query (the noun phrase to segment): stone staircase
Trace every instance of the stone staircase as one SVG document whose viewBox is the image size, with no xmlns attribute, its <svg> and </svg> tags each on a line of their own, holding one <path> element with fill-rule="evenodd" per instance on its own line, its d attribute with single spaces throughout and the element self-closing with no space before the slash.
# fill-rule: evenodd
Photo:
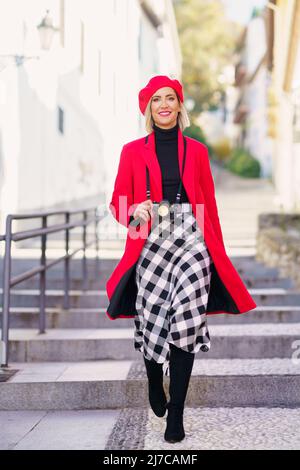
<svg viewBox="0 0 300 470">
<path fill-rule="evenodd" d="M 135 351 L 133 345 L 133 319 L 120 319 L 112 321 L 105 314 L 107 303 L 105 283 L 117 260 L 102 260 L 98 268 L 93 260 L 88 261 L 89 290 L 84 292 L 78 289 L 81 273 L 79 261 L 74 261 L 70 299 L 72 308 L 67 312 L 62 309 L 63 293 L 56 288 L 61 283 L 59 270 L 50 272 L 47 281 L 47 330 L 45 334 L 38 334 L 38 295 L 36 281 L 28 281 L 19 289 L 13 289 L 11 298 L 12 304 L 10 326 L 10 357 L 9 370 L 18 371 L 5 382 L 0 383 L 0 410 L 61 410 L 147 408 L 147 381 L 141 354 Z M 300 406 L 300 365 L 292 358 L 300 333 L 300 292 L 295 291 L 289 279 L 279 278 L 276 270 L 264 267 L 251 257 L 238 257 L 231 259 L 257 303 L 258 308 L 242 315 L 208 315 L 208 321 L 212 344 L 211 350 L 207 353 L 199 352 L 196 356 L 186 406 L 279 406 Z M 21 271 L 31 260 L 24 260 L 17 265 Z M 165 377 L 166 392 L 169 379 Z"/>
<path fill-rule="evenodd" d="M 255 242 L 258 212 L 274 210 L 272 187 L 262 180 L 243 180 L 213 166 L 214 174 L 218 189 L 217 197 L 227 252 L 258 306 L 255 310 L 239 315 L 208 315 L 212 347 L 208 353 L 199 352 L 196 356 L 187 396 L 184 417 L 186 437 L 181 443 L 169 444 L 164 441 L 165 418 L 157 418 L 148 405 L 147 380 L 141 353 L 135 351 L 133 344 L 133 319 L 110 320 L 105 314 L 107 303 L 105 284 L 123 251 L 125 240 L 118 240 L 111 245 L 104 240 L 101 249 L 101 259 L 98 264 L 92 259 L 88 260 L 87 291 L 82 291 L 82 273 L 80 261 L 75 259 L 71 263 L 70 310 L 63 310 L 62 271 L 55 266 L 47 273 L 46 334 L 38 334 L 39 303 L 36 278 L 28 281 L 12 291 L 12 305 L 10 319 L 10 358 L 8 379 L 0 383 L 0 420 L 7 431 L 0 448 L 27 449 L 157 449 L 300 449 L 299 421 L 300 417 L 300 361 L 296 353 L 299 348 L 300 330 L 300 292 L 295 290 L 290 279 L 280 277 L 276 269 L 266 267 L 255 260 Z M 21 258 L 16 251 L 14 255 L 13 273 L 17 274 L 33 266 L 33 261 L 30 257 Z M 169 378 L 164 376 L 165 389 L 167 394 Z M 88 251 L 87 256 L 93 257 L 94 253 Z"/>
</svg>

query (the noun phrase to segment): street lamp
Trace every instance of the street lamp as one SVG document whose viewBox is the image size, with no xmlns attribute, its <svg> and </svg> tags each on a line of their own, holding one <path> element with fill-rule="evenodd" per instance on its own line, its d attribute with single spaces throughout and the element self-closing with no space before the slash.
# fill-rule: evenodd
<svg viewBox="0 0 300 470">
<path fill-rule="evenodd" d="M 51 46 L 52 42 L 55 32 L 59 31 L 59 28 L 54 27 L 53 20 L 49 14 L 49 10 L 47 10 L 46 13 L 45 17 L 41 20 L 41 23 L 37 26 L 39 33 L 41 46 L 43 50 L 49 50 Z"/>
<path fill-rule="evenodd" d="M 49 50 L 51 46 L 55 31 L 59 31 L 59 28 L 54 27 L 52 19 L 49 14 L 49 10 L 46 10 L 46 15 L 42 18 L 41 23 L 37 27 L 39 34 L 41 48 L 44 50 Z M 29 56 L 14 54 L 1 54 L 0 58 L 7 58 L 14 59 L 16 67 L 23 64 L 25 60 L 32 59 L 39 59 L 41 56 Z"/>
</svg>

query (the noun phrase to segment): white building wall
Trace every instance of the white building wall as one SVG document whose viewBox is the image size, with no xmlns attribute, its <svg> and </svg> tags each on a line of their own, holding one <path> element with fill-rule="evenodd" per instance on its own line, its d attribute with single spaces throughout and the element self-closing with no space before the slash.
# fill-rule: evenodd
<svg viewBox="0 0 300 470">
<path fill-rule="evenodd" d="M 292 88 L 293 115 L 293 151 L 292 149 L 293 157 L 293 173 L 292 175 L 293 181 L 292 185 L 294 198 L 293 202 L 293 206 L 296 211 L 300 211 L 300 48 L 299 46 L 298 51 Z"/>
<path fill-rule="evenodd" d="M 278 100 L 278 134 L 275 142 L 274 153 L 274 158 L 276 163 L 274 179 L 276 188 L 279 193 L 279 203 L 282 209 L 292 211 L 300 207 L 299 188 L 299 177 L 296 173 L 299 169 L 299 144 L 294 141 L 293 134 L 294 130 L 293 123 L 295 100 L 296 96 L 294 92 L 300 84 L 300 60 L 299 55 L 293 73 L 291 91 L 284 91 L 284 82 L 288 64 L 288 56 L 290 44 L 290 32 L 294 19 L 295 7 L 296 5 L 294 0 L 287 2 L 282 2 L 279 9 L 275 13 L 274 59 L 275 65 L 273 75 L 274 84 Z M 298 55 L 300 48 L 298 44 Z"/>
<path fill-rule="evenodd" d="M 250 83 L 247 89 L 247 105 L 249 109 L 249 113 L 247 121 L 247 133 L 245 141 L 246 146 L 254 157 L 261 163 L 261 176 L 266 177 L 270 176 L 272 172 L 272 140 L 267 136 L 268 129 L 267 114 L 267 91 L 269 83 L 267 71 L 265 66 L 262 66 L 256 76 L 254 81 Z"/>
<path fill-rule="evenodd" d="M 245 95 L 245 99 L 249 112 L 247 118 L 247 129 L 245 143 L 246 147 L 261 164 L 261 176 L 266 177 L 270 176 L 272 172 L 272 141 L 267 134 L 268 130 L 267 113 L 267 92 L 269 84 L 268 72 L 265 64 L 262 64 L 256 74 L 254 78 L 247 86 Z M 265 54 L 267 45 L 266 40 L 266 34 L 264 21 L 262 17 L 258 17 L 250 20 L 247 30 L 245 49 L 245 57 L 248 77 L 252 76 L 255 72 L 258 66 Z"/>
<path fill-rule="evenodd" d="M 0 60 L 0 84 L 0 201 L 1 233 L 7 213 L 29 211 L 63 206 L 74 207 L 89 201 L 106 204 L 111 195 L 122 146 L 126 142 L 145 134 L 144 121 L 138 106 L 138 91 L 153 75 L 162 73 L 179 75 L 178 42 L 174 20 L 170 14 L 172 0 L 161 1 L 159 8 L 163 8 L 163 38 L 158 40 L 158 32 L 142 9 L 139 0 L 65 0 L 64 48 L 60 41 L 60 34 L 56 34 L 50 51 L 41 51 L 36 27 L 48 7 L 56 25 L 60 23 L 61 0 L 27 0 L 23 2 L 13 0 L 8 3 L 4 0 L 0 0 L 0 53 L 23 53 L 31 55 L 40 54 L 40 59 L 27 61 L 17 68 L 12 61 Z M 58 131 L 58 105 L 64 112 L 64 135 Z M 81 40 L 82 28 L 84 28 L 84 65 L 81 71 Z M 24 37 L 24 25 L 27 31 Z M 154 0 L 149 2 L 154 7 Z"/>
</svg>

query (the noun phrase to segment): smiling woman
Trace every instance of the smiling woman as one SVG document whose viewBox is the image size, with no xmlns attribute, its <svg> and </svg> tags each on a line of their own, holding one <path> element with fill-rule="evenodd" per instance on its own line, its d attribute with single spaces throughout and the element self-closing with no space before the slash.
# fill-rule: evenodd
<svg viewBox="0 0 300 470">
<path fill-rule="evenodd" d="M 110 207 L 116 219 L 129 228 L 124 253 L 106 285 L 110 302 L 107 311 L 109 318 L 134 318 L 134 347 L 143 354 L 148 380 L 150 405 L 157 416 L 163 416 L 168 408 L 167 425 L 164 438 L 169 442 L 180 442 L 185 436 L 183 425 L 183 410 L 195 354 L 200 351 L 204 353 L 210 349 L 210 338 L 206 318 L 207 314 L 226 313 L 239 314 L 257 307 L 226 254 L 216 203 L 207 147 L 198 141 L 183 135 L 184 128 L 190 125 L 183 101 L 182 85 L 166 76 L 154 76 L 139 93 L 139 108 L 146 118 L 148 135 L 128 143 L 123 147 Z M 163 364 L 169 362 L 170 376 L 170 400 L 167 404 L 163 386 Z M 161 203 L 166 197 L 171 209 L 166 217 L 149 210 L 154 201 Z M 133 219 L 143 216 L 147 223 L 137 234 L 136 225 L 130 226 L 130 213 L 133 205 Z M 126 214 L 121 214 L 121 200 L 125 197 Z"/>
</svg>

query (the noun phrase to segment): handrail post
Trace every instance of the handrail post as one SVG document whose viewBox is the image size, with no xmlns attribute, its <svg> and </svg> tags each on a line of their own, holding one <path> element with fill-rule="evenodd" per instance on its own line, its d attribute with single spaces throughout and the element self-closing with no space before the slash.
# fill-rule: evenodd
<svg viewBox="0 0 300 470">
<path fill-rule="evenodd" d="M 3 281 L 3 297 L 2 320 L 1 349 L 1 367 L 8 367 L 9 349 L 9 322 L 10 300 L 10 290 L 11 268 L 11 261 L 12 223 L 12 219 L 10 215 L 8 215 L 6 221 L 5 246 L 4 262 Z"/>
<path fill-rule="evenodd" d="M 65 251 L 64 272 L 64 307 L 65 309 L 69 309 L 69 298 L 70 278 L 70 273 L 69 264 L 70 266 L 69 257 L 69 228 L 66 228 L 65 233 Z M 65 223 L 68 225 L 70 221 L 70 213 L 66 211 L 65 218 Z"/>
<path fill-rule="evenodd" d="M 46 272 L 44 268 L 40 273 L 40 302 L 39 325 L 39 334 L 44 334 L 45 332 L 46 321 L 45 314 L 45 299 L 46 277 Z M 46 263 L 46 248 L 47 234 L 43 234 L 41 237 L 41 265 L 45 267 Z M 47 217 L 46 215 L 42 217 L 42 227 L 45 228 L 47 227 Z"/>
<path fill-rule="evenodd" d="M 85 224 L 83 227 L 82 239 L 83 243 L 83 252 L 82 265 L 83 285 L 83 289 L 86 290 L 87 288 L 87 270 L 86 255 L 86 251 L 87 231 L 87 227 Z M 87 211 L 83 211 L 83 221 L 86 222 L 87 218 Z"/>
</svg>

